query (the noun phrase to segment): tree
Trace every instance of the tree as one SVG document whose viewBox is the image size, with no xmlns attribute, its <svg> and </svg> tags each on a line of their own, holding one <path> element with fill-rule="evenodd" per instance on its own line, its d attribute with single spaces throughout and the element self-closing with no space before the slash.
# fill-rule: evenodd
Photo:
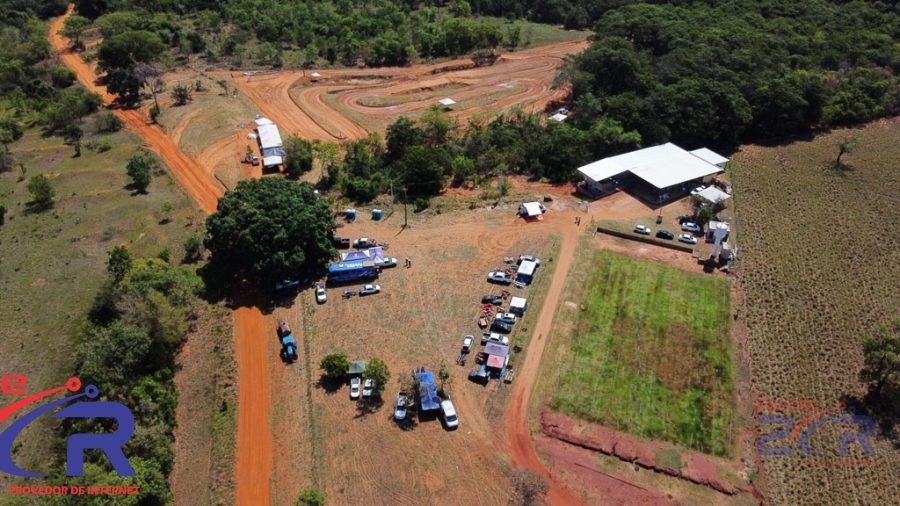
<svg viewBox="0 0 900 506">
<path fill-rule="evenodd" d="M 528 469 L 519 469 L 512 475 L 513 491 L 508 498 L 508 504 L 512 506 L 532 506 L 545 505 L 546 502 L 544 497 L 549 490 L 549 484 L 544 477 Z"/>
<path fill-rule="evenodd" d="M 161 111 L 158 105 L 154 105 L 148 110 L 151 121 L 155 124 L 156 124 L 161 112 Z"/>
<path fill-rule="evenodd" d="M 263 178 L 240 181 L 234 191 L 227 192 L 219 201 L 217 211 L 207 218 L 205 247 L 212 253 L 212 259 L 230 273 L 252 275 L 256 280 L 269 281 L 316 272 L 326 267 L 331 260 L 338 256 L 333 244 L 335 225 L 328 201 L 314 192 L 312 185 L 305 182 L 297 183 L 281 178 Z"/>
<path fill-rule="evenodd" d="M 350 364 L 349 360 L 346 354 L 342 352 L 332 353 L 322 358 L 319 364 L 319 368 L 325 371 L 328 377 L 335 379 L 339 379 L 343 378 L 347 375 Z"/>
<path fill-rule="evenodd" d="M 183 245 L 185 252 L 184 262 L 188 263 L 196 261 L 200 258 L 203 250 L 203 240 L 198 234 L 192 234 L 186 238 Z"/>
<path fill-rule="evenodd" d="M 324 493 L 312 488 L 309 488 L 302 491 L 297 500 L 294 506 L 325 506 L 327 497 Z"/>
<path fill-rule="evenodd" d="M 442 168 L 435 160 L 434 154 L 436 150 L 423 146 L 413 146 L 407 150 L 406 154 L 401 163 L 403 174 L 403 182 L 411 191 L 414 195 L 431 196 L 436 195 L 442 191 L 445 182 Z"/>
<path fill-rule="evenodd" d="M 845 154 L 851 153 L 855 150 L 859 143 L 859 136 L 854 132 L 850 132 L 842 135 L 836 143 L 838 150 L 838 154 L 833 165 L 838 168 L 844 167 L 841 161 L 842 156 Z"/>
<path fill-rule="evenodd" d="M 448 380 L 451 376 L 450 372 L 447 367 L 445 362 L 442 358 L 440 364 L 438 376 L 441 381 L 441 388 L 443 391 L 444 382 Z"/>
<path fill-rule="evenodd" d="M 863 338 L 864 367 L 860 373 L 860 380 L 870 384 L 875 383 L 870 393 L 876 398 L 881 396 L 885 386 L 894 391 L 900 390 L 900 318 L 887 325 L 882 325 L 874 334 Z"/>
<path fill-rule="evenodd" d="M 59 30 L 58 34 L 71 40 L 73 48 L 79 48 L 83 47 L 81 40 L 81 36 L 86 29 L 90 26 L 90 20 L 80 15 L 72 15 L 65 19 L 63 29 Z"/>
<path fill-rule="evenodd" d="M 144 194 L 152 180 L 151 170 L 153 166 L 153 162 L 144 155 L 136 154 L 130 158 L 127 164 L 126 169 L 128 176 L 132 178 L 132 184 L 137 191 Z"/>
<path fill-rule="evenodd" d="M 374 358 L 367 363 L 363 376 L 367 379 L 373 379 L 373 395 L 380 398 L 391 376 L 391 374 L 386 365 L 380 358 Z"/>
<path fill-rule="evenodd" d="M 120 283 L 131 270 L 133 266 L 133 260 L 129 251 L 123 246 L 116 246 L 114 249 L 108 252 L 107 268 L 107 272 L 113 275 L 116 283 Z"/>
<path fill-rule="evenodd" d="M 507 29 L 507 33 L 505 38 L 507 50 L 511 52 L 515 50 L 520 43 L 521 39 L 521 28 L 518 26 L 508 26 Z"/>
<path fill-rule="evenodd" d="M 301 175 L 312 170 L 313 162 L 313 151 L 311 142 L 296 136 L 289 136 L 284 142 L 284 170 L 287 177 L 294 180 L 299 179 Z"/>
<path fill-rule="evenodd" d="M 171 221 L 170 216 L 171 213 L 174 209 L 174 205 L 170 202 L 167 201 L 162 203 L 161 208 L 164 217 L 160 222 L 166 224 Z"/>
<path fill-rule="evenodd" d="M 192 98 L 192 93 L 191 88 L 182 85 L 178 85 L 173 88 L 171 95 L 173 99 L 176 106 L 182 106 L 188 103 Z"/>
<path fill-rule="evenodd" d="M 140 30 L 129 30 L 104 40 L 97 53 L 98 69 L 102 71 L 106 70 L 131 68 L 138 63 L 149 63 L 160 57 L 167 47 L 154 32 Z"/>
<path fill-rule="evenodd" d="M 65 127 L 64 132 L 64 140 L 65 144 L 72 145 L 80 141 L 83 135 L 83 130 L 78 125 L 74 123 L 70 123 Z"/>
<path fill-rule="evenodd" d="M 24 131 L 17 121 L 10 118 L 7 118 L 0 120 L 0 143 L 2 143 L 7 153 L 9 153 L 9 144 L 18 140 L 24 135 Z"/>
<path fill-rule="evenodd" d="M 32 199 L 30 203 L 37 211 L 48 209 L 53 206 L 53 199 L 55 195 L 55 191 L 47 177 L 41 174 L 33 176 L 30 180 L 26 188 L 31 195 Z"/>
</svg>

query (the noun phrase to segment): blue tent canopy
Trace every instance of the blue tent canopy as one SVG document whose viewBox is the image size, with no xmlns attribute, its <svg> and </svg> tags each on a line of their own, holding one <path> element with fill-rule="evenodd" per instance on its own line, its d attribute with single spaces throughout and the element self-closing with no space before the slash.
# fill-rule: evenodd
<svg viewBox="0 0 900 506">
<path fill-rule="evenodd" d="M 416 374 L 420 387 L 419 391 L 422 410 L 435 410 L 439 408 L 440 404 L 440 400 L 437 394 L 436 389 L 434 375 L 432 371 L 424 371 Z"/>
</svg>

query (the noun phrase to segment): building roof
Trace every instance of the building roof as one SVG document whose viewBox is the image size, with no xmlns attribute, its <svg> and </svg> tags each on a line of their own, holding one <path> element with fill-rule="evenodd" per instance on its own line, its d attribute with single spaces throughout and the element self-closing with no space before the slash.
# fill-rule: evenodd
<svg viewBox="0 0 900 506">
<path fill-rule="evenodd" d="M 484 352 L 487 355 L 494 355 L 504 357 L 509 354 L 509 346 L 492 342 L 486 344 Z"/>
<path fill-rule="evenodd" d="M 585 177 L 598 182 L 625 172 L 629 172 L 658 188 L 664 188 L 723 171 L 723 169 L 671 143 L 651 147 L 603 159 L 583 166 L 578 169 Z"/>
<path fill-rule="evenodd" d="M 453 100 L 449 98 L 444 98 L 439 101 L 440 104 L 446 106 L 451 106 L 457 103 Z"/>
<path fill-rule="evenodd" d="M 731 197 L 726 193 L 713 186 L 711 186 L 696 194 L 709 202 L 716 203 L 727 199 Z"/>
<path fill-rule="evenodd" d="M 486 366 L 490 368 L 503 369 L 505 362 L 505 357 L 497 355 L 489 355 L 486 362 Z"/>
<path fill-rule="evenodd" d="M 317 78 L 322 76 L 319 73 L 315 72 L 314 71 L 311 75 L 311 77 Z"/>
<path fill-rule="evenodd" d="M 526 301 L 528 301 L 524 298 L 516 297 L 512 297 L 510 300 L 510 308 L 524 308 L 526 305 Z"/>
<path fill-rule="evenodd" d="M 728 159 L 719 154 L 712 151 L 707 148 L 701 148 L 691 151 L 690 153 L 702 159 L 707 162 L 717 166 L 725 163 L 731 160 Z"/>
<path fill-rule="evenodd" d="M 434 410 L 439 408 L 440 404 L 440 400 L 437 395 L 433 371 L 426 371 L 415 374 L 420 384 L 419 391 L 420 402 L 423 410 Z"/>
<path fill-rule="evenodd" d="M 365 371 L 366 362 L 363 360 L 359 360 L 351 362 L 348 371 L 349 374 L 361 374 Z"/>
<path fill-rule="evenodd" d="M 263 117 L 258 117 L 260 118 L 254 119 L 255 123 L 259 126 L 266 125 L 274 125 L 274 122 L 273 122 L 267 118 Z"/>
<path fill-rule="evenodd" d="M 536 262 L 532 261 L 522 261 L 518 269 L 517 274 L 529 276 L 533 276 L 537 267 Z"/>
<path fill-rule="evenodd" d="M 265 156 L 263 159 L 263 165 L 267 167 L 281 165 L 283 162 L 283 158 L 280 156 Z"/>
<path fill-rule="evenodd" d="M 281 137 L 277 127 L 275 124 L 264 124 L 258 126 L 257 130 L 259 134 L 260 145 L 264 149 L 277 147 L 281 147 L 283 146 Z"/>
<path fill-rule="evenodd" d="M 567 119 L 567 115 L 561 114 L 562 113 L 557 113 L 550 117 L 549 119 L 554 121 L 561 122 Z"/>
<path fill-rule="evenodd" d="M 529 202 L 521 204 L 522 207 L 524 207 L 526 213 L 530 216 L 538 216 L 542 214 L 542 212 L 540 208 L 540 204 L 537 202 Z"/>
</svg>

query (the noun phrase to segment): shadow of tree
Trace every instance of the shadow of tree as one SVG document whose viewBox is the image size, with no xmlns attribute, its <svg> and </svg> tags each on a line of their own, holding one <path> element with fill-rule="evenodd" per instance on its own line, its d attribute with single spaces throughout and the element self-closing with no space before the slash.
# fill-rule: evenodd
<svg viewBox="0 0 900 506">
<path fill-rule="evenodd" d="M 354 418 L 357 419 L 366 417 L 375 413 L 381 409 L 384 405 L 384 400 L 379 397 L 371 397 L 367 398 L 363 397 L 357 403 L 357 413 Z"/>
<path fill-rule="evenodd" d="M 900 406 L 897 402 L 896 395 L 889 391 L 883 391 L 882 396 L 875 397 L 871 391 L 861 397 L 848 394 L 841 396 L 840 400 L 850 407 L 856 408 L 854 414 L 868 416 L 875 421 L 877 429 L 875 438 L 890 441 L 895 449 L 900 449 L 900 430 L 898 430 L 898 421 L 900 421 Z"/>
<path fill-rule="evenodd" d="M 335 379 L 330 377 L 323 373 L 315 383 L 315 387 L 324 390 L 327 395 L 332 395 L 341 390 L 345 383 L 344 379 Z"/>
</svg>

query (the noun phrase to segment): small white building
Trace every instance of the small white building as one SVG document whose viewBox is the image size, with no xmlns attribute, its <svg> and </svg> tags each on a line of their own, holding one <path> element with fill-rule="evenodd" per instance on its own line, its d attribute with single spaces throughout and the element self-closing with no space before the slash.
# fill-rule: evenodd
<svg viewBox="0 0 900 506">
<path fill-rule="evenodd" d="M 513 297 L 510 299 L 509 312 L 515 314 L 519 316 L 523 316 L 527 308 L 527 299 L 518 297 Z"/>
<path fill-rule="evenodd" d="M 538 202 L 527 202 L 529 203 L 524 203 L 519 206 L 518 214 L 524 217 L 533 218 L 541 215 L 547 210 L 544 206 Z"/>
<path fill-rule="evenodd" d="M 535 274 L 537 270 L 537 266 L 536 262 L 527 260 L 521 262 L 517 271 L 517 279 L 527 284 L 531 283 Z"/>
<path fill-rule="evenodd" d="M 440 104 L 446 108 L 448 108 L 456 104 L 456 102 L 450 98 L 444 98 L 439 101 Z"/>
</svg>

